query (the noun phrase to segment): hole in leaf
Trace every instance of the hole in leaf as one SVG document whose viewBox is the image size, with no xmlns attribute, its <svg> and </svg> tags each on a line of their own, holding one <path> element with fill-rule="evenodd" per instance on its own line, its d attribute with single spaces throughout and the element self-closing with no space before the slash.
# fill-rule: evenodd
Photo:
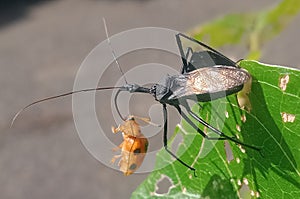
<svg viewBox="0 0 300 199">
<path fill-rule="evenodd" d="M 177 151 L 181 143 L 183 143 L 183 137 L 182 135 L 177 133 L 173 141 L 172 140 L 172 144 L 171 148 L 173 152 L 177 153 Z"/>
<path fill-rule="evenodd" d="M 255 192 L 255 195 L 258 199 L 260 197 L 260 193 L 259 192 Z"/>
<path fill-rule="evenodd" d="M 232 150 L 228 141 L 225 140 L 224 142 L 224 146 L 226 155 L 226 159 L 229 164 L 234 158 Z"/>
<path fill-rule="evenodd" d="M 251 198 L 250 195 L 251 195 L 251 191 L 248 185 L 244 184 L 242 184 L 241 188 L 239 190 L 239 194 L 240 198 Z"/>
<path fill-rule="evenodd" d="M 256 198 L 260 197 L 260 196 L 259 192 L 254 192 L 256 191 L 250 190 L 249 186 L 249 182 L 247 178 L 243 178 L 243 180 L 238 180 L 237 183 L 240 187 L 239 192 L 239 198 L 251 198 L 256 197 Z"/>
<path fill-rule="evenodd" d="M 287 85 L 289 81 L 289 74 L 288 76 L 287 74 L 279 78 L 279 86 L 282 91 L 285 91 L 287 87 Z"/>
<path fill-rule="evenodd" d="M 246 115 L 242 114 L 244 115 L 241 115 L 241 120 L 244 124 L 246 121 Z"/>
<path fill-rule="evenodd" d="M 158 180 L 156 184 L 156 188 L 155 193 L 159 195 L 168 194 L 172 187 L 174 186 L 171 179 L 168 176 L 162 175 L 160 179 Z"/>
<path fill-rule="evenodd" d="M 229 114 L 226 110 L 225 115 L 226 116 L 224 117 L 229 118 Z"/>
<path fill-rule="evenodd" d="M 245 149 L 240 145 L 238 145 L 238 146 L 242 153 L 245 153 Z"/>
<path fill-rule="evenodd" d="M 240 187 L 242 184 L 243 183 L 239 180 L 238 179 L 237 183 Z"/>
<path fill-rule="evenodd" d="M 294 114 L 290 114 L 285 112 L 282 112 L 280 113 L 283 121 L 285 123 L 289 122 L 292 123 L 294 122 L 296 116 Z"/>
<path fill-rule="evenodd" d="M 248 179 L 244 178 L 243 181 L 244 184 L 247 185 L 249 184 Z"/>
<path fill-rule="evenodd" d="M 240 125 L 239 126 L 237 123 L 236 128 L 239 132 L 241 132 L 241 128 Z"/>
</svg>

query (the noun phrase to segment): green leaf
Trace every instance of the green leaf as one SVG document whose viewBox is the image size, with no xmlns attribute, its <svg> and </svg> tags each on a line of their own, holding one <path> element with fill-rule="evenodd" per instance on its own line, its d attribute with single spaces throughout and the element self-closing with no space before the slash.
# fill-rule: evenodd
<svg viewBox="0 0 300 199">
<path fill-rule="evenodd" d="M 172 146 L 172 140 L 169 145 L 182 160 L 196 169 L 197 177 L 193 177 L 193 172 L 176 161 L 163 149 L 158 153 L 156 161 L 156 168 L 132 195 L 132 198 L 197 198 L 201 197 L 218 198 L 238 198 L 242 197 L 281 198 L 297 198 L 300 193 L 300 173 L 299 169 L 300 161 L 299 145 L 300 141 L 300 71 L 284 67 L 267 65 L 253 61 L 242 61 L 240 65 L 253 76 L 252 90 L 249 96 L 252 107 L 251 113 L 243 110 L 237 104 L 236 95 L 202 104 L 203 108 L 199 112 L 199 108 L 196 104 L 192 109 L 210 124 L 230 136 L 236 135 L 242 142 L 262 148 L 263 157 L 257 151 L 244 147 L 240 148 L 236 143 L 229 142 L 229 147 L 224 147 L 224 141 L 208 141 L 194 131 L 186 122 L 182 121 L 181 128 L 176 129 L 173 138 L 182 134 L 183 140 L 176 152 L 176 146 Z M 159 181 L 164 178 L 170 180 L 171 184 L 168 193 L 158 194 L 156 189 Z M 233 158 L 230 162 L 226 154 L 228 148 L 232 150 Z M 245 191 L 239 190 L 246 185 L 250 188 Z M 203 130 L 211 135 L 215 135 L 208 130 Z M 199 128 L 204 129 L 200 124 Z"/>
<path fill-rule="evenodd" d="M 236 95 L 203 104 L 200 112 L 198 106 L 194 106 L 193 111 L 197 113 L 210 124 L 228 135 L 233 136 L 237 135 L 241 141 L 256 146 L 263 147 L 264 158 L 257 151 L 246 148 L 241 148 L 230 142 L 230 146 L 224 147 L 224 141 L 213 142 L 205 140 L 192 129 L 184 120 L 181 124 L 181 128 L 177 128 L 169 143 L 170 148 L 186 163 L 196 168 L 198 177 L 194 177 L 192 172 L 173 159 L 164 149 L 157 154 L 156 168 L 132 195 L 132 198 L 197 198 L 201 197 L 218 198 L 256 198 L 260 196 L 264 198 L 297 198 L 300 191 L 299 152 L 297 145 L 300 140 L 299 112 L 300 92 L 298 88 L 300 80 L 300 71 L 277 66 L 272 66 L 249 61 L 244 61 L 240 64 L 249 71 L 253 77 L 252 91 L 249 95 L 252 107 L 250 112 L 243 111 L 237 104 Z M 275 6 L 257 13 L 231 14 L 189 31 L 189 35 L 214 47 L 220 47 L 228 45 L 242 45 L 249 47 L 248 58 L 258 60 L 261 56 L 261 47 L 268 41 L 280 33 L 290 22 L 300 10 L 300 2 L 296 0 L 284 0 Z M 162 179 L 172 181 L 168 193 L 158 194 L 157 187 Z M 184 139 L 180 146 L 172 146 L 172 140 L 180 134 Z M 284 83 L 289 77 L 289 81 L 285 90 Z M 200 126 L 209 135 L 214 134 Z M 227 157 L 232 150 L 233 159 Z"/>
</svg>

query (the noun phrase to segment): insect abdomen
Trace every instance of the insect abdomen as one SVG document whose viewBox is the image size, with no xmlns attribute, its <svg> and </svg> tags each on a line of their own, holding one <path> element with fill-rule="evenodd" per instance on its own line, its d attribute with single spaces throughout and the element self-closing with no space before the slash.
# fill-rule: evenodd
<svg viewBox="0 0 300 199">
<path fill-rule="evenodd" d="M 145 157 L 147 150 L 148 145 L 148 141 L 147 138 L 143 137 L 136 137 L 125 135 L 122 149 L 120 163 L 119 161 L 120 171 L 121 171 L 127 176 L 135 172 L 141 165 Z"/>
</svg>

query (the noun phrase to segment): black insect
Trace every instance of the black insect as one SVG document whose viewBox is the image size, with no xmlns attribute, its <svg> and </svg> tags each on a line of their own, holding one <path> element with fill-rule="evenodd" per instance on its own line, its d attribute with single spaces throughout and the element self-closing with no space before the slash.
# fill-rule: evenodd
<svg viewBox="0 0 300 199">
<path fill-rule="evenodd" d="M 160 82 L 155 84 L 151 87 L 145 87 L 134 84 L 126 84 L 120 87 L 100 87 L 92 89 L 86 89 L 67 93 L 43 99 L 32 103 L 25 107 L 16 114 L 12 122 L 16 119 L 20 112 L 32 105 L 40 102 L 77 93 L 81 92 L 101 90 L 112 89 L 118 89 L 114 99 L 117 112 L 121 118 L 125 121 L 125 118 L 121 115 L 117 105 L 117 100 L 120 92 L 125 91 L 132 93 L 145 93 L 150 94 L 163 106 L 164 125 L 163 142 L 165 150 L 184 166 L 195 172 L 195 168 L 191 167 L 175 155 L 167 146 L 167 138 L 168 128 L 167 130 L 168 118 L 167 105 L 170 105 L 176 108 L 179 113 L 196 131 L 206 139 L 211 140 L 228 140 L 260 152 L 261 148 L 244 143 L 233 137 L 228 136 L 206 122 L 191 110 L 186 100 L 193 100 L 199 102 L 206 102 L 227 96 L 236 93 L 242 89 L 245 83 L 249 81 L 251 77 L 249 73 L 242 69 L 233 61 L 214 49 L 200 42 L 181 33 L 180 33 L 175 36 L 181 56 L 183 65 L 180 74 L 171 76 L 169 75 L 165 76 Z M 189 118 L 187 114 L 182 111 L 182 106 L 186 111 L 187 113 L 204 126 L 216 133 L 220 137 L 209 137 L 194 123 Z M 184 38 L 193 42 L 193 43 L 207 50 L 194 52 L 191 48 L 187 48 L 186 52 L 183 50 L 181 38 Z M 118 66 L 121 71 L 120 67 L 115 57 Z M 110 44 L 109 37 L 107 36 L 109 44 Z M 115 56 L 113 50 L 112 50 L 114 58 Z"/>
<path fill-rule="evenodd" d="M 245 83 L 249 81 L 251 77 L 249 73 L 239 67 L 236 63 L 212 48 L 203 43 L 198 41 L 183 34 L 181 33 L 176 35 L 176 39 L 182 59 L 183 67 L 182 65 L 181 74 L 169 76 L 170 75 L 165 76 L 161 81 L 150 88 L 143 87 L 136 84 L 127 84 L 120 88 L 115 97 L 115 101 L 121 91 L 148 93 L 154 96 L 155 100 L 161 103 L 163 107 L 164 123 L 164 128 L 163 141 L 165 150 L 179 161 L 183 165 L 194 171 L 196 170 L 184 162 L 168 149 L 167 142 L 167 135 L 168 131 L 167 127 L 168 121 L 168 117 L 166 105 L 174 106 L 183 118 L 200 134 L 205 138 L 209 140 L 229 140 L 246 147 L 256 150 L 260 152 L 261 148 L 244 143 L 233 137 L 228 136 L 206 122 L 191 110 L 187 102 L 188 99 L 200 102 L 206 102 L 227 96 L 236 93 L 242 89 Z M 207 49 L 206 51 L 193 52 L 192 48 L 187 48 L 186 53 L 184 53 L 181 40 L 181 36 Z M 189 115 L 206 127 L 215 133 L 221 137 L 209 137 L 191 121 L 187 115 L 182 111 L 181 107 L 184 107 Z M 119 110 L 117 109 L 119 115 L 121 115 Z"/>
</svg>

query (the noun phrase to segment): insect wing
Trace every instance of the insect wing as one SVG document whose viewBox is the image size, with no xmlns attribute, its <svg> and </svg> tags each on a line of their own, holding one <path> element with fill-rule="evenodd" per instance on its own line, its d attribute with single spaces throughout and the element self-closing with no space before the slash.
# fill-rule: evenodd
<svg viewBox="0 0 300 199">
<path fill-rule="evenodd" d="M 245 71 L 245 70 L 234 67 L 228 66 L 216 66 L 212 67 L 208 67 L 195 70 L 189 73 L 183 74 L 185 78 L 185 87 L 175 87 L 172 91 L 173 94 L 168 98 L 169 100 L 183 98 L 188 98 L 196 95 L 198 100 L 203 102 L 208 101 L 219 98 L 224 97 L 233 93 L 235 93 L 242 89 L 244 84 L 250 79 L 250 74 Z"/>
</svg>

